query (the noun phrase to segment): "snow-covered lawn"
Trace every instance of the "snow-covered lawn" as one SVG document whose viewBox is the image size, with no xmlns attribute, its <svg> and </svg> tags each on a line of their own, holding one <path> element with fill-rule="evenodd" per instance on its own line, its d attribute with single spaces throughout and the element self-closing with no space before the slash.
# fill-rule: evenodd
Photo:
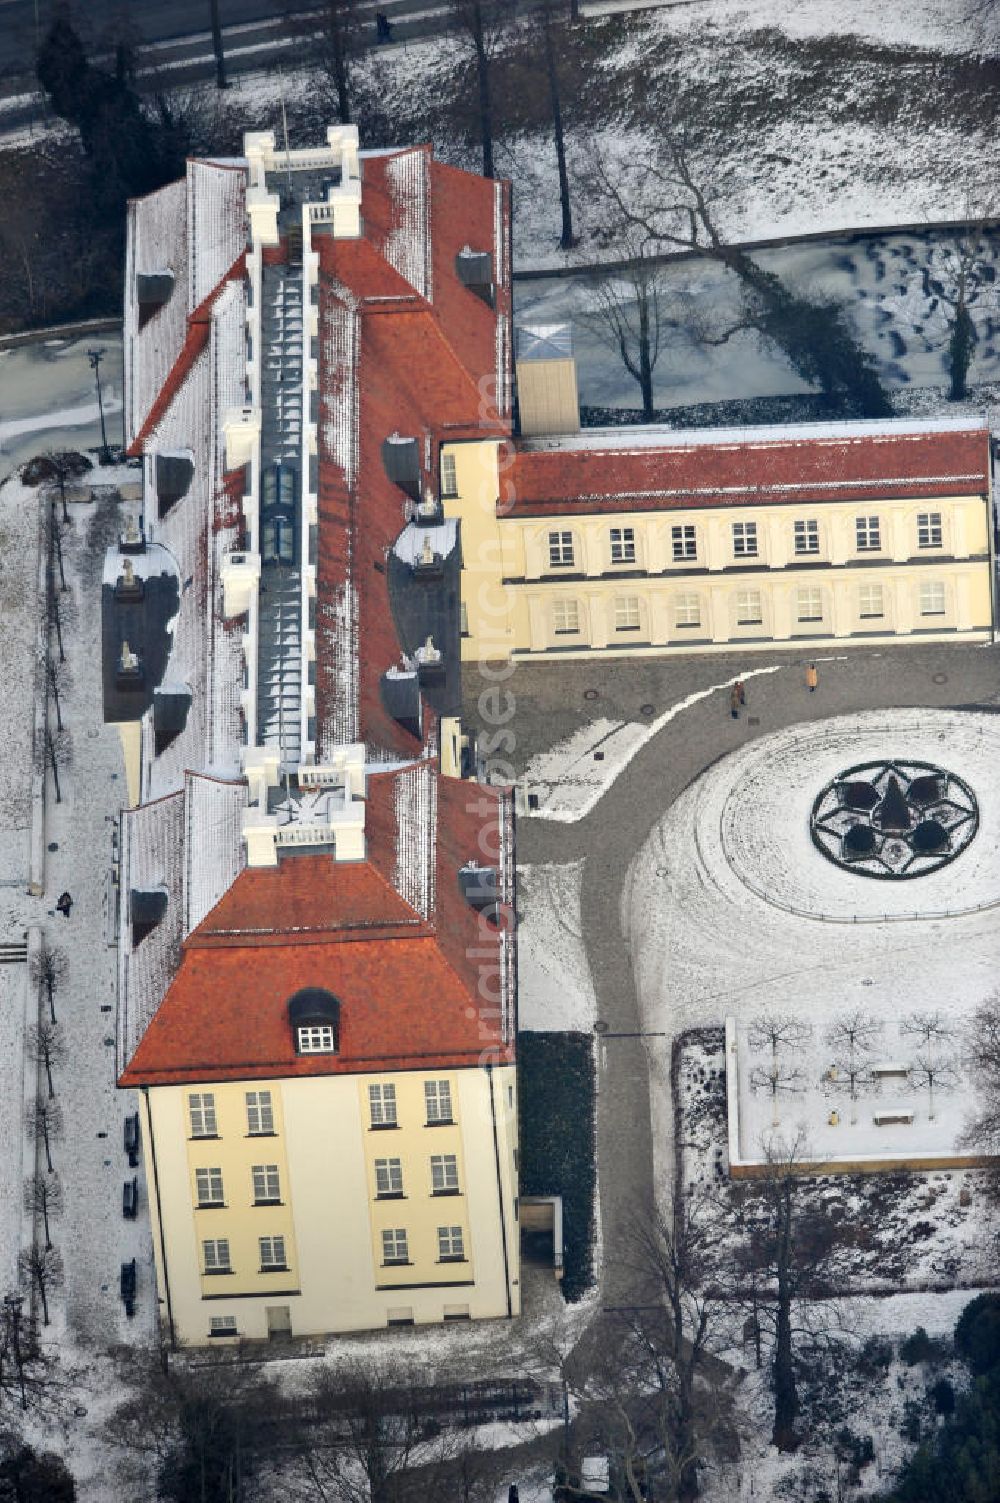
<svg viewBox="0 0 1000 1503">
<path fill-rule="evenodd" d="M 101 442 L 94 378 L 87 357 L 88 348 L 101 348 L 105 353 L 101 374 L 108 443 L 121 442 L 122 368 L 122 346 L 119 334 L 92 334 L 81 338 L 44 340 L 0 351 L 0 482 L 26 460 L 51 448 L 84 450 Z"/>
<path fill-rule="evenodd" d="M 549 864 L 523 865 L 518 870 L 518 1030 L 537 1032 L 562 1031 L 591 1032 L 596 1015 L 596 1001 L 582 931 L 581 900 L 583 861 L 563 865 Z"/>
<path fill-rule="evenodd" d="M 32 752 L 38 594 L 39 516 L 36 492 L 15 481 L 0 487 L 0 641 L 4 665 L 4 708 L 0 718 L 0 940 L 20 938 L 4 910 L 4 889 L 25 887 L 28 879 L 31 814 Z"/>
<path fill-rule="evenodd" d="M 994 991 L 1000 956 L 1000 936 L 994 907 L 976 911 L 976 905 L 1000 901 L 1000 802 L 995 781 L 1000 728 L 994 716 L 914 708 L 846 716 L 766 736 L 717 763 L 675 802 L 632 862 L 623 898 L 623 926 L 630 939 L 643 1028 L 674 1034 L 735 1018 L 741 1024 L 767 1011 L 797 1014 L 822 1035 L 845 1013 L 857 1009 L 889 1022 L 905 1013 L 941 1011 L 956 1021 Z M 954 862 L 936 873 L 903 882 L 876 881 L 839 868 L 814 849 L 807 821 L 812 800 L 837 770 L 875 756 L 909 756 L 935 762 L 965 778 L 980 800 L 980 833 Z M 652 1100 L 658 1177 L 667 1186 L 672 1168 L 672 1125 L 665 1051 L 651 1044 Z"/>
</svg>

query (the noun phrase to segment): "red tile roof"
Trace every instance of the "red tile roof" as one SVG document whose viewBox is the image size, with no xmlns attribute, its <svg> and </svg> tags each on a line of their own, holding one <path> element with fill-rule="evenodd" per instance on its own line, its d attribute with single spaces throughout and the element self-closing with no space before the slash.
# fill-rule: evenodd
<svg viewBox="0 0 1000 1503">
<path fill-rule="evenodd" d="M 368 857 L 364 862 L 337 862 L 325 854 L 285 857 L 276 868 L 246 870 L 184 943 L 180 968 L 119 1081 L 122 1086 L 471 1066 L 511 1059 L 513 1027 L 497 1003 L 499 968 L 504 964 L 505 939 L 466 903 L 459 884 L 458 869 L 471 859 L 496 865 L 500 843 L 509 839 L 509 802 L 496 790 L 444 779 L 425 766 L 437 789 L 437 817 L 408 833 L 398 815 L 399 782 L 406 774 L 396 771 L 369 777 L 366 822 Z M 305 987 L 323 987 L 340 999 L 341 1032 L 337 1054 L 297 1055 L 286 1009 L 291 995 Z M 425 918 L 400 896 L 393 879 L 407 840 L 423 843 L 434 871 L 432 912 Z"/>
<path fill-rule="evenodd" d="M 430 442 L 430 464 L 424 479 L 436 489 L 437 447 L 444 438 L 510 433 L 509 419 L 493 402 L 498 345 L 497 320 L 510 317 L 508 253 L 509 187 L 434 163 L 427 147 L 413 153 L 424 172 L 430 237 L 430 297 L 424 297 L 386 258 L 399 234 L 416 236 L 407 256 L 419 273 L 427 270 L 419 237 L 428 231 L 405 218 L 419 219 L 389 178 L 393 156 L 363 159 L 363 239 L 320 238 L 321 401 L 317 583 L 317 621 L 339 620 L 348 581 L 356 599 L 356 643 L 350 651 L 318 645 L 316 679 L 317 745 L 355 738 L 396 755 L 413 756 L 421 744 L 384 711 L 380 690 L 381 675 L 401 660 L 384 573 L 386 552 L 403 527 L 404 492 L 387 478 L 382 461 L 381 443 L 393 432 Z M 498 196 L 501 209 L 503 274 L 495 312 L 458 280 L 454 257 L 465 244 L 493 250 Z M 337 310 L 358 320 L 352 372 L 348 374 L 323 358 L 324 332 Z M 347 477 L 330 438 L 338 411 L 356 439 L 355 476 Z M 353 716 L 345 723 L 345 670 L 355 674 Z"/>
<path fill-rule="evenodd" d="M 918 498 L 986 493 L 989 481 L 989 438 L 984 428 L 970 430 L 853 436 L 798 436 L 757 441 L 675 444 L 665 437 L 662 446 L 628 448 L 593 446 L 518 450 L 510 473 L 513 502 L 507 514 L 545 516 L 574 511 L 594 513 L 788 502 L 802 504 L 870 498 Z"/>
</svg>

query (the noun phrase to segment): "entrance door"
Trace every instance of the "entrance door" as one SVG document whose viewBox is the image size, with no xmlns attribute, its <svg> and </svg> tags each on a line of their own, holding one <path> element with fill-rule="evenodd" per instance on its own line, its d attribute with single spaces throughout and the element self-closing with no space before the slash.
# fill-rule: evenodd
<svg viewBox="0 0 1000 1503">
<path fill-rule="evenodd" d="M 290 1306 L 266 1306 L 268 1338 L 272 1340 L 290 1339 L 292 1334 L 291 1325 Z"/>
</svg>

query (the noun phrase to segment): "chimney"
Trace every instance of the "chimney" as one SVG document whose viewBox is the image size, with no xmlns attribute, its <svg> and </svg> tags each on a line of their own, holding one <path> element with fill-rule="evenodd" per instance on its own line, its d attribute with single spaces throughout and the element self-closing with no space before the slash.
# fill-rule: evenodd
<svg viewBox="0 0 1000 1503">
<path fill-rule="evenodd" d="M 524 437 L 535 437 L 578 432 L 580 428 L 579 401 L 571 324 L 519 326 L 515 334 L 515 362 L 520 434 Z"/>
</svg>

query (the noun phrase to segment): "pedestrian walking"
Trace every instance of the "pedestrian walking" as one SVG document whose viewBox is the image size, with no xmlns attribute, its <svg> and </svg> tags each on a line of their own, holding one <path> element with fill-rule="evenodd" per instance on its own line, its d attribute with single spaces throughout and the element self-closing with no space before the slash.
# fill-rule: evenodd
<svg viewBox="0 0 1000 1503">
<path fill-rule="evenodd" d="M 68 891 L 64 891 L 57 900 L 55 906 L 57 911 L 63 914 L 64 917 L 69 918 L 73 902 L 72 898 Z"/>
<path fill-rule="evenodd" d="M 744 683 L 738 680 L 734 686 L 737 692 L 739 705 L 741 708 L 746 706 L 746 695 Z"/>
<path fill-rule="evenodd" d="M 740 703 L 741 703 L 739 685 L 735 682 L 732 686 L 730 696 L 730 704 L 731 716 L 734 720 L 738 719 Z"/>
<path fill-rule="evenodd" d="M 818 682 L 818 674 L 815 663 L 810 663 L 806 670 L 805 681 L 810 693 L 815 692 Z"/>
</svg>

